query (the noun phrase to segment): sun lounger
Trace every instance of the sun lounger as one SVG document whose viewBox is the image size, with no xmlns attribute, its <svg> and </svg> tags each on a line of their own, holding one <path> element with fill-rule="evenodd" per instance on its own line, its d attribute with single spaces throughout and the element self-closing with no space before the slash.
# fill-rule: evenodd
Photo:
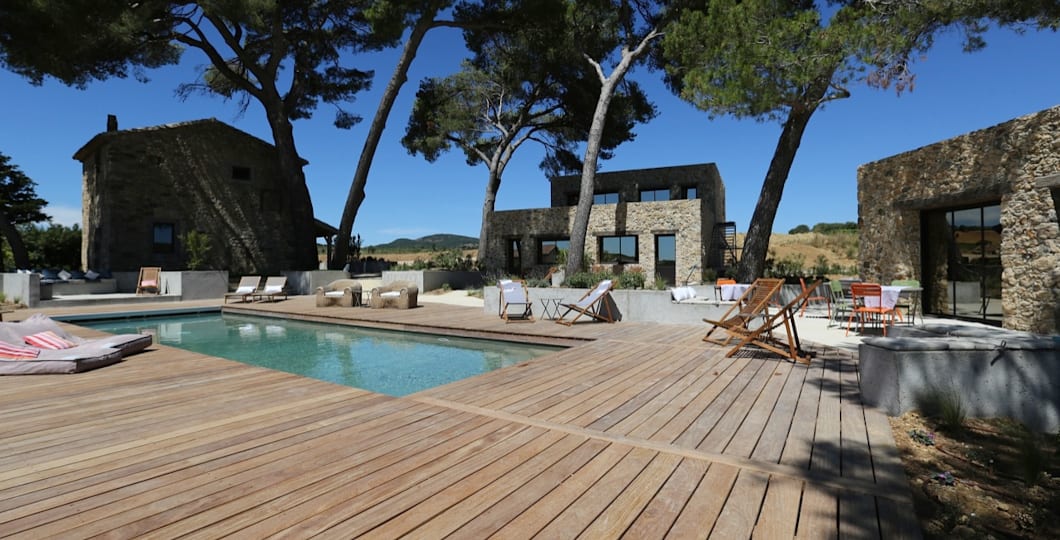
<svg viewBox="0 0 1060 540">
<path fill-rule="evenodd" d="M 261 290 L 256 292 L 253 297 L 257 300 L 275 301 L 281 296 L 286 300 L 288 296 L 285 290 L 287 277 L 283 276 L 269 276 L 264 286 Z"/>
<path fill-rule="evenodd" d="M 252 296 L 256 293 L 261 280 L 261 276 L 243 276 L 234 292 L 225 294 L 224 303 L 227 303 L 230 298 L 240 298 L 244 302 L 248 302 Z"/>
</svg>

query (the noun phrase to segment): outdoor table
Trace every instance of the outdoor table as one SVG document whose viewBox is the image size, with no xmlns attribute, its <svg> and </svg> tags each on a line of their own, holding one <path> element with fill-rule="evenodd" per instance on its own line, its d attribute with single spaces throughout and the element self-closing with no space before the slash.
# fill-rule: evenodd
<svg viewBox="0 0 1060 540">
<path fill-rule="evenodd" d="M 560 297 L 548 297 L 540 299 L 543 309 L 543 317 L 553 320 L 559 318 L 559 314 L 560 304 L 564 298 Z"/>
<path fill-rule="evenodd" d="M 728 284 L 720 286 L 721 290 L 721 300 L 726 301 L 734 301 L 738 299 L 750 288 L 751 284 Z"/>
</svg>

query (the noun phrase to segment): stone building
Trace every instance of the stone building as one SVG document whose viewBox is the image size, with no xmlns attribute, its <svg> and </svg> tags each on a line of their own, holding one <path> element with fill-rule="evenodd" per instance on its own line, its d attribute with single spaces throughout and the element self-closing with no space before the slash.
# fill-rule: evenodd
<svg viewBox="0 0 1060 540">
<path fill-rule="evenodd" d="M 186 269 L 188 255 L 181 238 L 190 231 L 206 232 L 212 244 L 206 267 L 227 270 L 234 274 L 273 274 L 294 268 L 290 219 L 286 204 L 284 182 L 278 171 L 273 145 L 212 118 L 137 129 L 118 130 L 116 118 L 110 116 L 107 131 L 95 136 L 72 156 L 83 163 L 83 226 L 82 263 L 86 269 L 128 271 L 145 266 L 159 266 L 168 270 Z"/>
<path fill-rule="evenodd" d="M 922 283 L 924 312 L 994 323 L 1013 329 L 1048 334 L 1057 332 L 1060 319 L 1060 233 L 1057 208 L 1060 189 L 1060 106 L 861 166 L 858 172 L 858 197 L 861 238 L 859 265 L 863 279 L 884 282 L 901 278 L 919 279 Z"/>
<path fill-rule="evenodd" d="M 702 268 L 721 266 L 721 252 L 711 247 L 716 227 L 725 221 L 724 186 L 717 168 L 713 163 L 599 173 L 586 238 L 586 250 L 590 263 L 624 267 L 636 266 L 642 268 L 650 281 L 656 274 L 672 284 L 690 277 L 699 282 Z M 578 175 L 551 178 L 551 207 L 495 212 L 491 221 L 492 233 L 488 256 L 491 260 L 504 261 L 505 271 L 513 275 L 543 275 L 549 267 L 556 266 L 558 250 L 569 250 L 570 227 L 574 219 L 581 179 Z"/>
</svg>

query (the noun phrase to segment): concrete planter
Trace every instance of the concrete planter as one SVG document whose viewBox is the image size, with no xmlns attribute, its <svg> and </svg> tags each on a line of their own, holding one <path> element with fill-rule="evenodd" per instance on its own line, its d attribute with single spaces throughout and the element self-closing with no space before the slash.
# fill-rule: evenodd
<svg viewBox="0 0 1060 540">
<path fill-rule="evenodd" d="M 418 286 L 420 293 L 443 288 L 445 284 L 454 289 L 475 289 L 483 286 L 483 279 L 481 273 L 476 271 L 425 270 L 407 270 L 403 271 L 386 271 L 382 273 L 383 285 L 399 281 L 408 282 Z"/>
</svg>

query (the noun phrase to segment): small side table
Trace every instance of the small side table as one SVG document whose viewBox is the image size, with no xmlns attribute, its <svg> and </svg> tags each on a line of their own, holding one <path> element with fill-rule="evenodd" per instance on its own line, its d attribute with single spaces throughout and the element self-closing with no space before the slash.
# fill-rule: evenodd
<svg viewBox="0 0 1060 540">
<path fill-rule="evenodd" d="M 559 318 L 559 314 L 560 302 L 564 299 L 561 297 L 550 297 L 548 298 L 542 298 L 541 301 L 543 309 L 543 317 L 553 320 Z"/>
</svg>

